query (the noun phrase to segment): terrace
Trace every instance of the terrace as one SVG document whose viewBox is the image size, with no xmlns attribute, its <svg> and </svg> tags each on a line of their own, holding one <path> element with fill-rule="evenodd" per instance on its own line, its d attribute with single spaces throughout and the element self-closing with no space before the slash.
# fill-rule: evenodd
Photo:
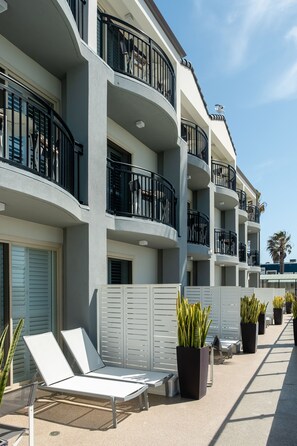
<svg viewBox="0 0 297 446">
<path fill-rule="evenodd" d="M 201 446 L 220 444 L 237 444 L 236 439 L 240 438 L 240 444 L 246 445 L 252 443 L 261 446 L 281 444 L 285 441 L 289 445 L 294 445 L 296 441 L 296 430 L 292 422 L 292 415 L 297 409 L 297 395 L 296 368 L 297 352 L 293 345 L 293 331 L 291 317 L 286 315 L 282 326 L 269 325 L 265 335 L 259 337 L 258 352 L 253 355 L 236 354 L 226 365 L 215 365 L 214 370 L 214 379 L 213 386 L 208 388 L 206 397 L 198 401 L 188 401 L 177 396 L 170 398 L 159 395 L 150 394 L 150 411 L 138 411 L 137 405 L 125 404 L 121 406 L 119 425 L 117 429 L 108 429 L 111 415 L 107 407 L 99 403 L 80 400 L 80 405 L 73 405 L 74 401 L 60 399 L 49 403 L 43 397 L 35 404 L 35 434 L 36 444 L 50 444 L 56 446 L 67 443 L 85 446 L 92 444 L 102 444 L 109 446 L 120 444 L 124 446 L 141 444 L 145 446 L 153 444 L 174 445 L 197 444 L 197 437 Z M 27 425 L 27 416 L 20 414 L 15 414 L 1 419 L 5 423 Z M 23 437 L 19 446 L 27 446 L 27 438 Z"/>
</svg>

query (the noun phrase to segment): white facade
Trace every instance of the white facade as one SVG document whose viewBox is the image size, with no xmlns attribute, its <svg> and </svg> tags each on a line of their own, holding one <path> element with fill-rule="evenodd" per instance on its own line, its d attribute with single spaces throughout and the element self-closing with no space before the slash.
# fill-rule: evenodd
<svg viewBox="0 0 297 446">
<path fill-rule="evenodd" d="M 193 68 L 185 58 L 185 53 L 165 22 L 152 0 L 100 0 L 76 1 L 76 8 L 72 11 L 67 0 L 10 0 L 7 11 L 0 15 L 0 204 L 0 287 L 1 325 L 25 316 L 25 335 L 51 330 L 58 336 L 60 329 L 84 325 L 95 342 L 97 327 L 97 288 L 106 284 L 176 284 L 202 286 L 259 286 L 260 263 L 259 254 L 260 226 L 259 222 L 258 193 L 237 166 L 235 148 L 224 116 L 209 114 Z M 30 377 L 29 356 L 21 342 L 11 379 L 18 382 Z"/>
</svg>

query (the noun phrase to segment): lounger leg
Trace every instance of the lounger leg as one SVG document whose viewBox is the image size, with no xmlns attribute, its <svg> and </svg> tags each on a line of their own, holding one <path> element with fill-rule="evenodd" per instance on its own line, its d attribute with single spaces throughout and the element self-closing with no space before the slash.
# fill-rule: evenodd
<svg viewBox="0 0 297 446">
<path fill-rule="evenodd" d="M 144 406 L 147 411 L 149 408 L 148 393 L 148 392 L 146 389 L 143 395 L 144 399 Z"/>
<path fill-rule="evenodd" d="M 29 428 L 29 446 L 34 446 L 34 406 L 32 405 L 28 407 Z"/>
<path fill-rule="evenodd" d="M 112 409 L 113 419 L 113 427 L 116 428 L 117 426 L 117 422 L 116 409 L 115 400 L 113 397 L 111 400 Z"/>
</svg>

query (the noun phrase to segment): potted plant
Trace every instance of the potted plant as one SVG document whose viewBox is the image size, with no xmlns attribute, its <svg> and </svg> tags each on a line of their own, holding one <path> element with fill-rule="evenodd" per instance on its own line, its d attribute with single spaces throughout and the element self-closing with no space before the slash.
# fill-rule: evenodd
<svg viewBox="0 0 297 446">
<path fill-rule="evenodd" d="M 273 300 L 273 307 L 274 321 L 275 325 L 281 325 L 283 321 L 283 312 L 284 298 L 281 296 L 275 296 Z"/>
<path fill-rule="evenodd" d="M 268 304 L 268 301 L 267 303 L 263 302 L 260 302 L 260 313 L 258 319 L 258 334 L 260 335 L 265 334 L 265 330 L 266 324 L 265 325 L 266 319 L 266 312 Z"/>
<path fill-rule="evenodd" d="M 24 320 L 20 319 L 14 331 L 13 336 L 11 342 L 9 346 L 7 355 L 5 357 L 5 344 L 6 338 L 8 331 L 9 326 L 7 325 L 3 331 L 0 337 L 0 405 L 2 400 L 2 399 L 6 386 L 12 361 L 18 341 L 24 324 Z"/>
<path fill-rule="evenodd" d="M 260 312 L 260 301 L 255 297 L 255 293 L 251 296 L 244 296 L 241 300 L 240 310 L 241 322 L 242 346 L 244 353 L 255 353 L 257 349 L 257 341 L 258 329 L 257 325 Z"/>
<path fill-rule="evenodd" d="M 295 346 L 297 346 L 297 302 L 295 299 L 292 304 L 293 321 L 293 325 L 294 341 Z"/>
<path fill-rule="evenodd" d="M 285 295 L 285 300 L 286 312 L 287 314 L 291 314 L 292 310 L 292 304 L 294 300 L 294 295 L 292 293 L 288 292 L 286 292 Z"/>
<path fill-rule="evenodd" d="M 210 307 L 202 309 L 200 302 L 194 304 L 190 304 L 187 299 L 182 298 L 178 295 L 176 307 L 177 315 L 178 337 L 178 345 L 176 348 L 178 372 L 181 396 L 185 398 L 196 399 L 200 399 L 206 394 L 209 358 L 209 348 L 205 343 L 211 320 L 209 319 Z"/>
</svg>

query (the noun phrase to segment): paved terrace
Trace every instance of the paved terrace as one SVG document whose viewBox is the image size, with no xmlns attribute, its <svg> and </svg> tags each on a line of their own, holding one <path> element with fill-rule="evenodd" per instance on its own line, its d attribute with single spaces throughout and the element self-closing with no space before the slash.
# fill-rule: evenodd
<svg viewBox="0 0 297 446">
<path fill-rule="evenodd" d="M 205 397 L 199 401 L 184 400 L 179 397 L 168 398 L 157 395 L 149 395 L 150 405 L 149 411 L 138 412 L 138 398 L 135 402 L 118 405 L 118 428 L 114 429 L 110 427 L 112 417 L 109 405 L 105 401 L 99 403 L 92 400 L 92 407 L 83 403 L 91 401 L 80 400 L 80 405 L 62 401 L 50 403 L 40 399 L 36 404 L 35 423 L 35 446 L 51 445 L 55 446 L 76 445 L 88 446 L 93 445 L 111 446 L 155 445 L 202 446 L 223 445 L 290 446 L 297 445 L 297 347 L 294 347 L 292 320 L 289 315 L 284 315 L 284 322 L 282 326 L 269 326 L 265 335 L 260 336 L 257 354 L 243 354 L 235 355 L 223 364 L 214 366 L 214 385 L 209 388 Z M 26 417 L 20 414 L 4 417 L 3 421 L 27 425 Z M 27 438 L 23 437 L 20 446 L 27 445 Z"/>
</svg>

